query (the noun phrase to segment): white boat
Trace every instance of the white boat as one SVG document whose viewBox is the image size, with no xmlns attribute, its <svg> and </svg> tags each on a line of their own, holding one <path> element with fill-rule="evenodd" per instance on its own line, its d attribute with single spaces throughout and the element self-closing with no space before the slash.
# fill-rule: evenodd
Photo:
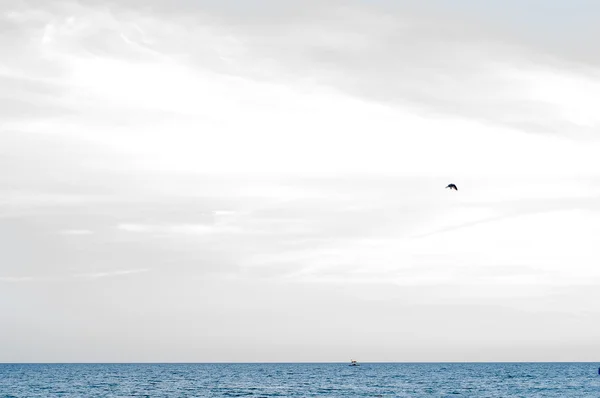
<svg viewBox="0 0 600 398">
<path fill-rule="evenodd" d="M 351 362 L 349 366 L 360 366 L 357 362 L 356 360 L 351 360 Z"/>
</svg>

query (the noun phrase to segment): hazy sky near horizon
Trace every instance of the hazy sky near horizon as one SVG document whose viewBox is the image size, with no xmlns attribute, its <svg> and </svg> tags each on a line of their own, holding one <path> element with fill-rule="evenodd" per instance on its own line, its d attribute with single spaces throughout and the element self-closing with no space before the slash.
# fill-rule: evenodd
<svg viewBox="0 0 600 398">
<path fill-rule="evenodd" d="M 600 349 L 600 270 L 598 263 L 600 232 L 600 112 L 600 54 L 597 50 L 599 3 L 592 1 L 379 1 L 25 0 L 2 6 L 0 20 L 0 362 L 209 361 L 397 361 L 594 361 Z M 458 192 L 443 189 L 450 181 L 458 185 Z"/>
</svg>

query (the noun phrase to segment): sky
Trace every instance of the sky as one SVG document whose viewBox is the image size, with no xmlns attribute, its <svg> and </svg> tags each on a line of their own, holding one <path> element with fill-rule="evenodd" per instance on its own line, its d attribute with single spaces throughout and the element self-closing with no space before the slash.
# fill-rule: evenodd
<svg viewBox="0 0 600 398">
<path fill-rule="evenodd" d="M 598 1 L 428 1 L 120 0 L 14 0 L 0 14 L 0 362 L 326 362 L 493 361 L 595 361 L 600 351 L 600 269 L 597 264 L 600 229 L 600 113 L 600 57 L 596 47 Z M 459 191 L 444 189 L 454 182 Z"/>
</svg>

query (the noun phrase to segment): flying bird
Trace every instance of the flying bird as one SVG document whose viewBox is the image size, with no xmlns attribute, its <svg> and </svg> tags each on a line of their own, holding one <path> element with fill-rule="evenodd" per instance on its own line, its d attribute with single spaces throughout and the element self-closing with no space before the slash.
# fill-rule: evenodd
<svg viewBox="0 0 600 398">
<path fill-rule="evenodd" d="M 450 188 L 451 190 L 453 189 L 457 191 L 458 190 L 456 185 L 451 183 L 452 184 L 450 184 L 445 188 Z"/>
</svg>

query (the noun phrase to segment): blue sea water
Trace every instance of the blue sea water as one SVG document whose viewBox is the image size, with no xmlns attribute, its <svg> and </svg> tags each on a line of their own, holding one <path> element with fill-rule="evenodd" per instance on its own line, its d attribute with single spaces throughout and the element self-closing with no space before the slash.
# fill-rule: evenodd
<svg viewBox="0 0 600 398">
<path fill-rule="evenodd" d="M 597 364 L 589 363 L 372 363 L 364 363 L 357 367 L 351 367 L 344 363 L 293 364 L 0 364 L 0 397 L 260 397 L 528 397 L 600 397 L 600 377 Z"/>
</svg>

